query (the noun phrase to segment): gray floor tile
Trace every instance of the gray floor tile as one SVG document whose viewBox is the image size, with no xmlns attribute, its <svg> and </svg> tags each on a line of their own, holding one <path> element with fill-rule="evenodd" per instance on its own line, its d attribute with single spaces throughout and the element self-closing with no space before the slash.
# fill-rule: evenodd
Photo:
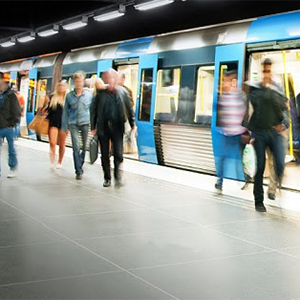
<svg viewBox="0 0 300 300">
<path fill-rule="evenodd" d="M 60 277 L 79 275 L 118 270 L 116 267 L 109 263 L 70 242 L 59 242 L 57 243 L 32 245 L 2 249 L 0 249 L 0 286 L 4 284 L 17 283 L 37 280 L 50 279 Z"/>
<path fill-rule="evenodd" d="M 4 203 L 0 201 L 0 222 L 3 221 L 13 220 L 18 219 L 23 219 L 27 217 L 25 216 L 24 215 L 24 214 Z"/>
<path fill-rule="evenodd" d="M 298 299 L 300 294 L 300 287 L 299 283 L 300 271 L 300 260 L 290 258 L 278 253 L 265 253 L 260 254 L 224 259 L 184 265 L 134 271 L 136 274 L 167 291 L 172 291 L 173 295 L 181 299 L 210 299 L 217 300 L 222 299 L 241 300 L 239 299 L 265 300 L 270 299 L 275 300 Z"/>
<path fill-rule="evenodd" d="M 120 212 L 115 212 L 103 214 L 93 215 L 74 216 L 66 217 L 49 218 L 41 220 L 46 223 L 45 224 L 71 238 L 79 239 L 82 238 L 107 236 L 153 231 L 158 231 L 162 229 L 173 229 L 186 227 L 191 225 L 189 223 L 155 212 L 144 209 L 136 211 Z"/>
<path fill-rule="evenodd" d="M 212 228 L 225 233 L 236 237 L 242 239 L 268 247 L 277 249 L 298 246 L 300 246 L 300 223 L 292 222 L 286 219 L 282 218 L 277 218 L 271 219 L 260 220 L 253 222 L 246 222 L 242 224 L 235 223 L 231 224 L 219 225 L 213 226 Z"/>
<path fill-rule="evenodd" d="M 62 240 L 62 237 L 61 237 L 52 231 L 46 228 L 37 222 L 31 219 L 26 219 L 22 220 L 15 220 L 0 222 L 0 247 L 26 244 L 33 243 L 54 242 Z"/>
<path fill-rule="evenodd" d="M 115 273 L 111 274 L 105 274 L 66 279 L 56 281 L 52 281 L 22 285 L 0 288 L 0 299 L 24 299 L 24 295 L 26 295 L 26 299 L 106 299 L 130 299 L 134 300 L 149 299 L 157 299 L 161 300 L 166 299 L 173 299 L 173 298 L 138 279 L 126 273 Z"/>
<path fill-rule="evenodd" d="M 249 244 L 203 228 L 187 228 L 153 233 L 140 234 L 118 237 L 105 238 L 79 241 L 81 244 L 110 260 L 127 269 L 160 265 L 216 258 L 254 252 L 264 251 L 266 249 Z"/>
<path fill-rule="evenodd" d="M 292 247 L 294 248 L 286 249 L 280 249 L 281 252 L 286 253 L 293 256 L 298 257 L 300 260 L 300 247 Z"/>
</svg>

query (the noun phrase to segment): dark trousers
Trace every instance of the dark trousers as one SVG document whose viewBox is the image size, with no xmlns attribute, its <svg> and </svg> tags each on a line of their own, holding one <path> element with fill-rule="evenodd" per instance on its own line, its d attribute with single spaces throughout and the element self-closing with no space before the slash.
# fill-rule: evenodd
<svg viewBox="0 0 300 300">
<path fill-rule="evenodd" d="M 101 159 L 104 176 L 105 180 L 111 180 L 110 163 L 110 140 L 112 143 L 113 148 L 114 164 L 114 175 L 115 179 L 120 180 L 119 167 L 123 160 L 123 137 L 124 131 L 121 125 L 117 123 L 110 123 L 104 125 L 104 130 L 103 134 L 99 136 L 100 145 L 101 149 Z"/>
<path fill-rule="evenodd" d="M 284 145 L 282 135 L 278 133 L 275 129 L 270 129 L 268 130 L 261 130 L 255 132 L 255 140 L 254 145 L 257 157 L 257 172 L 255 176 L 254 189 L 255 204 L 263 203 L 264 199 L 263 180 L 263 176 L 265 168 L 266 148 L 269 147 L 273 155 L 274 159 L 275 172 L 280 182 L 282 178 L 284 170 L 285 154 Z"/>
</svg>

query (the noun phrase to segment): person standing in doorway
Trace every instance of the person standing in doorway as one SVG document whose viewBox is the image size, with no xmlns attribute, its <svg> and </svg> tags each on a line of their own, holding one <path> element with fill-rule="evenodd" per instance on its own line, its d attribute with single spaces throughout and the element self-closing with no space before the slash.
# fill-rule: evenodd
<svg viewBox="0 0 300 300">
<path fill-rule="evenodd" d="M 54 94 L 51 98 L 48 108 L 46 109 L 47 113 L 47 119 L 49 119 L 49 131 L 50 153 L 50 157 L 51 169 L 55 169 L 55 155 L 57 142 L 59 145 L 59 156 L 58 163 L 56 167 L 58 169 L 62 169 L 62 163 L 65 151 L 65 145 L 67 134 L 68 133 L 61 130 L 62 124 L 62 119 L 63 109 L 65 101 L 66 95 L 67 85 L 65 81 L 61 81 L 57 83 Z"/>
<path fill-rule="evenodd" d="M 10 79 L 8 74 L 0 73 L 0 154 L 1 152 L 2 142 L 5 137 L 8 144 L 8 148 L 9 156 L 8 163 L 10 170 L 7 176 L 9 178 L 14 178 L 16 175 L 16 171 L 18 163 L 17 159 L 17 155 L 14 144 L 14 129 L 16 125 L 20 122 L 21 114 L 21 108 L 16 95 L 9 87 L 9 83 Z M 1 175 L 1 161 L 0 163 L 0 177 Z"/>
<path fill-rule="evenodd" d="M 62 131 L 65 132 L 69 130 L 71 134 L 73 153 L 73 157 L 76 176 L 76 180 L 81 180 L 83 173 L 83 166 L 85 159 L 86 147 L 89 129 L 90 115 L 90 107 L 92 100 L 92 93 L 84 89 L 85 73 L 79 71 L 74 74 L 73 78 L 75 87 L 74 90 L 67 94 L 65 103 L 63 111 L 62 124 Z M 83 145 L 82 146 L 82 151 L 80 151 L 80 141 L 79 136 L 81 135 Z"/>
<path fill-rule="evenodd" d="M 114 177 L 116 186 L 122 185 L 120 173 L 119 169 L 120 165 L 123 160 L 123 146 L 124 124 L 128 120 L 132 130 L 136 130 L 134 115 L 129 95 L 126 90 L 118 85 L 118 74 L 115 70 L 111 69 L 102 74 L 103 82 L 108 85 L 107 90 L 98 90 L 91 107 L 91 128 L 93 136 L 97 134 L 100 142 L 102 167 L 104 174 L 104 181 L 103 186 L 108 188 L 111 184 L 111 179 L 109 149 L 111 140 L 113 146 L 114 164 Z"/>
<path fill-rule="evenodd" d="M 18 87 L 15 83 L 12 87 L 12 89 L 15 93 L 19 102 L 19 104 L 21 108 L 21 117 L 24 117 L 25 107 L 25 101 L 23 95 L 19 92 Z M 20 135 L 20 122 L 16 125 L 15 130 L 15 139 L 17 139 Z"/>
<path fill-rule="evenodd" d="M 266 212 L 264 201 L 263 176 L 265 168 L 265 159 L 267 146 L 269 147 L 274 159 L 277 182 L 281 182 L 284 170 L 284 160 L 285 154 L 284 145 L 281 133 L 285 130 L 284 121 L 284 114 L 287 109 L 286 104 L 286 98 L 276 89 L 273 81 L 272 80 L 272 63 L 270 59 L 265 59 L 262 65 L 263 71 L 263 78 L 261 83 L 256 87 L 250 88 L 249 93 L 249 99 L 253 107 L 253 113 L 247 128 L 253 133 L 255 138 L 254 145 L 257 157 L 257 172 L 255 176 L 254 187 L 255 209 L 260 212 Z"/>
</svg>

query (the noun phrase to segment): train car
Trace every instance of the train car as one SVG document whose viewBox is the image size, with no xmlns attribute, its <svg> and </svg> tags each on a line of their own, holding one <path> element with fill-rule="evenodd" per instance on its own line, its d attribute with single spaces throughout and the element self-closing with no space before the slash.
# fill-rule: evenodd
<svg viewBox="0 0 300 300">
<path fill-rule="evenodd" d="M 105 69 L 113 68 L 124 73 L 126 77 L 126 84 L 133 92 L 138 130 L 137 143 L 137 153 L 130 156 L 144 162 L 163 165 L 215 175 L 215 153 L 222 144 L 217 125 L 218 107 L 218 91 L 225 70 L 235 69 L 238 73 L 237 85 L 240 89 L 244 81 L 260 82 L 261 76 L 261 62 L 268 56 L 273 62 L 274 78 L 290 100 L 291 112 L 299 111 L 300 75 L 300 29 L 299 24 L 300 12 L 293 12 L 176 32 L 122 42 L 74 50 L 66 54 L 57 54 L 39 58 L 34 61 L 28 75 L 29 81 L 34 80 L 39 83 L 30 94 L 32 84 L 28 86 L 27 123 L 32 117 L 32 107 L 40 106 L 39 96 L 29 98 L 41 92 L 41 81 L 46 80 L 47 91 L 51 83 L 51 69 L 53 81 L 64 78 L 72 89 L 72 74 L 78 70 L 86 71 L 87 77 L 100 76 Z M 299 149 L 299 132 L 296 119 L 292 118 L 289 133 L 289 143 L 287 151 L 292 158 L 297 158 Z M 225 177 L 243 181 L 243 172 L 233 167 L 241 158 L 239 147 L 234 147 L 230 150 L 233 158 L 226 169 Z M 10 63 L 0 64 L 0 70 L 23 73 L 22 64 Z M 290 166 L 292 174 L 296 169 L 296 162 Z M 292 181 L 295 176 L 289 175 Z M 292 187 L 300 186 L 295 183 Z"/>
</svg>

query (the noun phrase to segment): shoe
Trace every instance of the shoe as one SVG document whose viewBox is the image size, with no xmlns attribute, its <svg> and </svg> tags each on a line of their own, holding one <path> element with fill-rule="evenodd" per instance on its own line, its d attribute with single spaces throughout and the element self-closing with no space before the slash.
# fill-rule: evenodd
<svg viewBox="0 0 300 300">
<path fill-rule="evenodd" d="M 79 173 L 77 174 L 76 175 L 76 180 L 81 180 L 82 179 L 82 175 L 83 174 Z"/>
<path fill-rule="evenodd" d="M 55 169 L 55 167 L 54 163 L 51 163 L 50 165 L 50 169 L 53 170 Z"/>
<path fill-rule="evenodd" d="M 215 186 L 215 188 L 220 195 L 222 192 L 222 185 L 216 183 Z"/>
<path fill-rule="evenodd" d="M 56 169 L 62 169 L 62 164 L 57 164 Z"/>
<path fill-rule="evenodd" d="M 263 203 L 259 204 L 255 204 L 255 210 L 259 212 L 267 212 L 267 210 Z"/>
<path fill-rule="evenodd" d="M 271 200 L 275 200 L 276 198 L 275 194 L 272 193 L 268 193 L 268 198 Z"/>
<path fill-rule="evenodd" d="M 107 187 L 111 186 L 111 180 L 105 180 L 103 184 L 103 187 Z"/>
<path fill-rule="evenodd" d="M 16 176 L 16 171 L 11 169 L 7 176 L 7 178 L 15 178 Z"/>
<path fill-rule="evenodd" d="M 115 179 L 115 187 L 120 187 L 124 186 L 124 184 L 122 180 L 120 179 Z"/>
</svg>

